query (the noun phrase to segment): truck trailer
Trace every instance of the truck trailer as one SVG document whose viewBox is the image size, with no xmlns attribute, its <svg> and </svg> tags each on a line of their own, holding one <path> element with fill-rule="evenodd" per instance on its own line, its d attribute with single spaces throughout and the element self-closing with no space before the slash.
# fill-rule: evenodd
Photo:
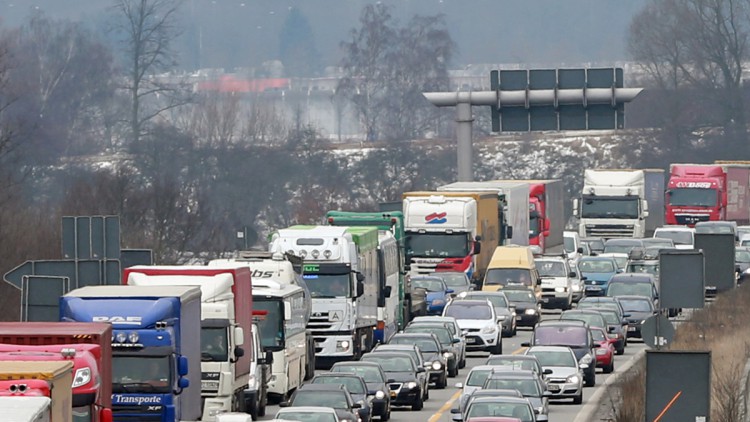
<svg viewBox="0 0 750 422">
<path fill-rule="evenodd" d="M 71 291 L 60 298 L 60 317 L 62 322 L 106 322 L 112 324 L 112 402 L 114 419 L 170 422 L 198 420 L 201 416 L 201 291 L 198 287 L 186 286 L 88 286 Z"/>
</svg>

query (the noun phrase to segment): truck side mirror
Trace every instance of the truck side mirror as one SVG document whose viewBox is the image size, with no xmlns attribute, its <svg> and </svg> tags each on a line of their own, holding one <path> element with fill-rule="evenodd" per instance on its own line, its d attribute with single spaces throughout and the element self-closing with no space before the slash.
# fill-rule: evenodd
<svg viewBox="0 0 750 422">
<path fill-rule="evenodd" d="M 386 286 L 384 290 L 384 295 L 386 298 L 390 298 L 391 296 L 392 290 L 392 286 Z"/>
<path fill-rule="evenodd" d="M 178 359 L 177 363 L 177 367 L 178 375 L 181 377 L 186 376 L 188 373 L 188 367 L 189 369 L 188 361 L 187 357 L 183 356 L 179 356 Z"/>
<path fill-rule="evenodd" d="M 178 380 L 178 386 L 180 389 L 184 389 L 189 387 L 190 383 L 188 379 L 183 377 L 180 377 Z"/>
<path fill-rule="evenodd" d="M 362 273 L 358 272 L 356 274 L 356 278 L 357 282 L 361 282 L 365 281 L 365 277 Z"/>
<path fill-rule="evenodd" d="M 573 199 L 573 215 L 575 216 L 579 216 L 579 203 L 578 199 Z"/>
<path fill-rule="evenodd" d="M 108 408 L 102 408 L 100 411 L 100 416 L 99 421 L 102 422 L 113 422 L 113 417 L 112 410 Z"/>
<path fill-rule="evenodd" d="M 547 232 L 550 230 L 550 221 L 549 219 L 545 219 L 544 222 L 544 231 Z M 544 235 L 547 236 L 548 236 L 548 233 Z"/>
<path fill-rule="evenodd" d="M 244 344 L 244 331 L 242 327 L 236 326 L 234 328 L 235 346 L 239 346 Z"/>
<path fill-rule="evenodd" d="M 265 354 L 265 363 L 270 365 L 271 364 L 272 364 L 274 360 L 272 351 L 267 351 Z"/>
<path fill-rule="evenodd" d="M 513 227 L 511 226 L 507 226 L 506 229 L 506 238 L 509 239 L 513 238 Z"/>
<path fill-rule="evenodd" d="M 243 348 L 238 346 L 236 346 L 234 350 L 234 354 L 237 359 L 243 356 L 244 356 L 245 353 Z"/>
<path fill-rule="evenodd" d="M 364 285 L 362 281 L 358 280 L 357 283 L 357 293 L 356 297 L 361 297 L 364 293 Z"/>
<path fill-rule="evenodd" d="M 481 251 L 481 242 L 479 241 L 474 241 L 473 244 L 473 254 L 479 254 Z"/>
</svg>

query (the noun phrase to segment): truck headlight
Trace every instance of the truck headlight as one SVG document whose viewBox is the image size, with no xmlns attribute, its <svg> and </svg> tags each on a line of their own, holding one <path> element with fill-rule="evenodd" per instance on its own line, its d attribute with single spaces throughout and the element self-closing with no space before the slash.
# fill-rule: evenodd
<svg viewBox="0 0 750 422">
<path fill-rule="evenodd" d="M 252 390 L 256 390 L 257 388 L 257 384 L 256 386 L 257 380 L 257 378 L 255 374 L 250 374 L 248 382 L 248 389 Z"/>
<path fill-rule="evenodd" d="M 337 351 L 348 351 L 350 347 L 350 342 L 347 340 L 339 340 L 338 342 L 337 340 L 336 347 Z"/>
<path fill-rule="evenodd" d="M 433 361 L 431 365 L 431 366 L 433 370 L 441 370 L 442 368 L 442 363 L 438 361 Z"/>
<path fill-rule="evenodd" d="M 75 371 L 75 375 L 73 380 L 72 389 L 87 384 L 91 379 L 91 371 L 90 367 L 83 367 L 85 368 L 80 368 Z"/>
<path fill-rule="evenodd" d="M 581 290 L 581 286 L 577 284 L 576 284 L 572 286 L 572 290 L 575 292 L 580 292 Z"/>
<path fill-rule="evenodd" d="M 385 393 L 382 391 L 378 390 L 375 394 L 375 398 L 378 399 L 384 399 L 385 397 Z"/>
<path fill-rule="evenodd" d="M 131 343 L 137 343 L 139 339 L 139 336 L 137 332 L 130 332 L 128 335 L 128 341 Z"/>
<path fill-rule="evenodd" d="M 127 339 L 127 334 L 124 332 L 118 332 L 115 337 L 117 343 L 124 343 Z"/>
<path fill-rule="evenodd" d="M 567 292 L 567 287 L 555 287 L 555 292 L 561 293 L 563 292 Z"/>
<path fill-rule="evenodd" d="M 417 387 L 417 383 L 415 382 L 410 382 L 406 384 L 406 387 L 409 389 L 413 389 Z"/>
</svg>

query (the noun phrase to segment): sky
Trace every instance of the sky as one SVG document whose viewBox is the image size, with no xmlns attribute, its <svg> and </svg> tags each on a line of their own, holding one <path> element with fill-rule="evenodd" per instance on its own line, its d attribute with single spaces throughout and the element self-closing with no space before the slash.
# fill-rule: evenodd
<svg viewBox="0 0 750 422">
<path fill-rule="evenodd" d="M 452 37 L 459 48 L 451 68 L 460 69 L 474 63 L 517 63 L 525 65 L 577 65 L 585 63 L 607 64 L 628 59 L 626 40 L 629 25 L 633 17 L 649 0 L 381 0 L 394 8 L 394 15 L 403 23 L 415 14 L 426 15 L 444 14 Z M 311 24 L 316 46 L 325 65 L 337 65 L 341 57 L 339 45 L 358 24 L 359 15 L 364 5 L 373 2 L 364 0 L 182 0 L 183 33 L 178 44 L 181 59 L 180 63 L 184 69 L 253 67 L 278 58 L 279 33 L 290 7 L 298 7 Z M 107 0 L 0 0 L 0 28 L 14 27 L 22 23 L 31 9 L 40 8 L 50 17 L 82 21 L 94 28 L 105 28 L 109 19 L 107 14 L 113 2 Z"/>
</svg>

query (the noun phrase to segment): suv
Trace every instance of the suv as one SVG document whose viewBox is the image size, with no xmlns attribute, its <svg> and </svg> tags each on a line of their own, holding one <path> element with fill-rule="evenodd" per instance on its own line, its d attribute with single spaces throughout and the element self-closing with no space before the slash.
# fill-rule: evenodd
<svg viewBox="0 0 750 422">
<path fill-rule="evenodd" d="M 361 360 L 364 362 L 374 362 L 380 364 L 384 371 L 388 377 L 392 406 L 411 406 L 413 410 L 422 410 L 425 398 L 424 393 L 426 389 L 420 384 L 418 374 L 425 372 L 425 368 L 417 366 L 411 356 L 405 353 L 393 352 L 381 352 L 377 353 L 368 353 L 362 356 Z"/>
<path fill-rule="evenodd" d="M 571 269 L 566 258 L 555 256 L 543 256 L 535 261 L 541 279 L 542 297 L 544 301 L 543 306 L 547 308 L 559 308 L 564 310 L 572 308 L 573 298 L 573 280 L 578 276 Z"/>
<path fill-rule="evenodd" d="M 288 402 L 284 402 L 280 403 L 280 407 L 317 406 L 329 407 L 335 409 L 338 418 L 353 421 L 359 419 L 358 410 L 363 406 L 359 403 L 356 403 L 346 388 L 343 384 L 336 385 L 330 384 L 306 384 L 300 386 L 292 395 Z"/>
<path fill-rule="evenodd" d="M 409 333 L 399 333 L 393 336 L 388 344 L 403 345 L 412 345 L 416 344 L 419 348 L 424 361 L 425 369 L 429 367 L 430 373 L 429 382 L 434 382 L 437 389 L 444 389 L 447 385 L 448 372 L 447 368 L 448 366 L 447 359 L 444 353 L 448 353 L 450 349 L 443 349 L 435 333 L 419 333 L 411 332 Z"/>
<path fill-rule="evenodd" d="M 581 366 L 586 365 L 584 369 L 584 381 L 587 386 L 594 386 L 596 381 L 595 372 L 596 363 L 595 360 L 595 348 L 599 346 L 593 339 L 588 324 L 580 320 L 571 320 L 561 321 L 545 321 L 537 324 L 532 334 L 531 341 L 521 345 L 526 347 L 537 346 L 563 346 L 568 347 L 572 350 Z"/>
<path fill-rule="evenodd" d="M 456 318 L 460 328 L 467 331 L 466 338 L 467 350 L 481 350 L 488 351 L 492 354 L 502 354 L 502 329 L 495 312 L 494 308 L 490 302 L 486 300 L 459 300 L 452 302 L 446 306 L 443 312 L 443 316 L 450 316 Z"/>
<path fill-rule="evenodd" d="M 517 316 L 514 305 L 511 305 L 504 291 L 491 292 L 479 291 L 467 292 L 459 296 L 455 300 L 488 300 L 493 306 L 495 310 L 498 322 L 502 327 L 502 335 L 506 337 L 511 337 L 517 334 Z"/>
</svg>

